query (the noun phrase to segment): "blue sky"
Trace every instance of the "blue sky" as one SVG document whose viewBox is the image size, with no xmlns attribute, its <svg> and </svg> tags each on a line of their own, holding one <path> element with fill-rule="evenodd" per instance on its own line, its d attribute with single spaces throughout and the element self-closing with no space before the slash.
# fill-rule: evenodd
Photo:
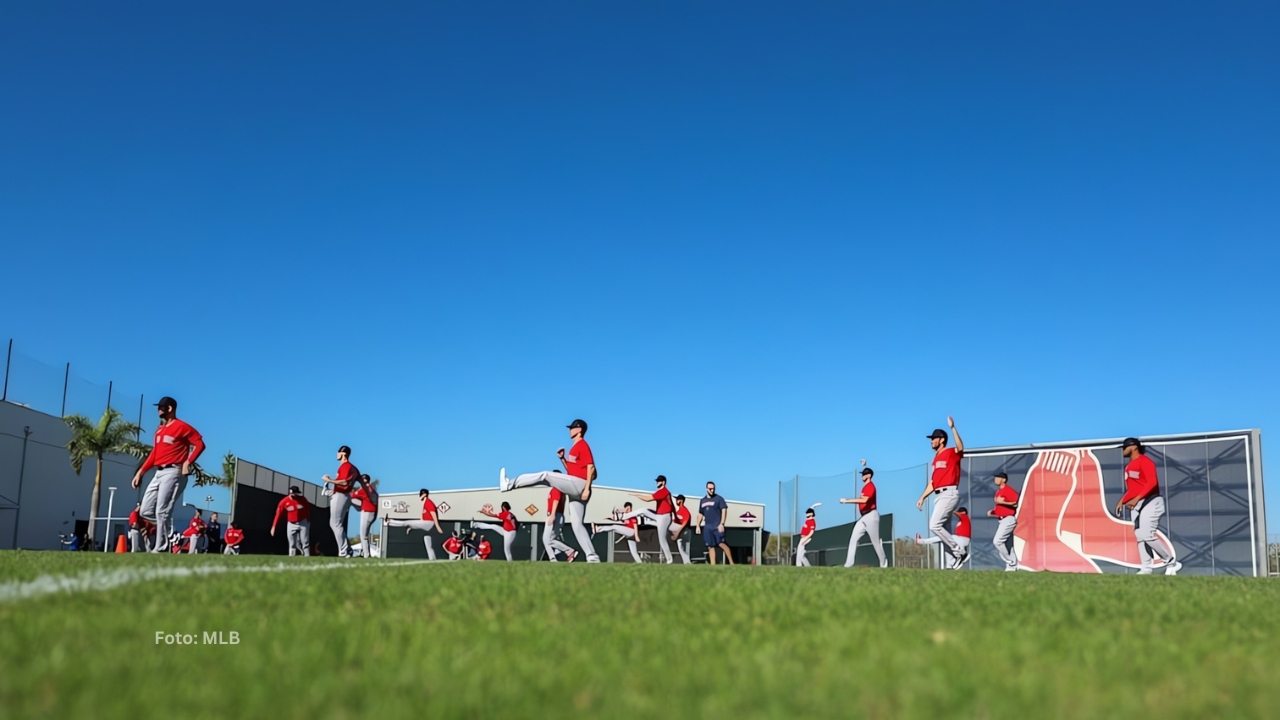
<svg viewBox="0 0 1280 720">
<path fill-rule="evenodd" d="M 217 8 L 9 6 L 0 27 L 1 134 L 0 235 L 5 239 L 4 332 L 28 354 L 155 395 L 173 394 L 212 446 L 311 479 L 329 470 L 338 443 L 390 489 L 488 485 L 502 463 L 515 470 L 551 467 L 570 418 L 586 417 L 605 484 L 643 486 L 660 471 L 687 493 L 713 478 L 728 496 L 773 503 L 779 478 L 847 471 L 863 456 L 879 467 L 906 467 L 929 459 L 923 434 L 954 414 L 969 445 L 1277 426 L 1280 396 L 1269 378 L 1280 341 L 1273 315 L 1280 229 L 1280 8 L 1272 4 L 973 4 L 551 3 L 526 4 L 220 4 Z M 882 508 L 914 517 L 915 487 L 882 489 Z"/>
</svg>

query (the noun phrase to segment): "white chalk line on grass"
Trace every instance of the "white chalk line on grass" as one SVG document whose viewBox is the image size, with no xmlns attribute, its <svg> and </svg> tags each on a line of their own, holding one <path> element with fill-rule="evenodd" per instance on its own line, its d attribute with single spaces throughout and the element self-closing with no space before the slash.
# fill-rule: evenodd
<svg viewBox="0 0 1280 720">
<path fill-rule="evenodd" d="M 304 572 L 340 569 L 401 567 L 423 564 L 431 561 L 419 560 L 370 564 L 358 562 L 335 562 L 311 565 L 282 563 L 238 566 L 230 565 L 214 565 L 190 567 L 160 567 L 103 569 L 65 576 L 44 575 L 32 580 L 0 584 L 0 602 L 15 602 L 60 593 L 72 594 L 105 591 L 133 584 L 163 579 L 194 577 L 232 573 Z"/>
</svg>

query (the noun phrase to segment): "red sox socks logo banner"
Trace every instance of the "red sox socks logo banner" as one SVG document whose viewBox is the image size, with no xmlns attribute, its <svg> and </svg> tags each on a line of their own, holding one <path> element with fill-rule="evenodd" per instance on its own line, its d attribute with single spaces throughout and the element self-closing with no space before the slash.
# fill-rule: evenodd
<svg viewBox="0 0 1280 720">
<path fill-rule="evenodd" d="M 1132 522 L 1115 517 L 1108 506 L 1098 460 L 1091 450 L 1054 450 L 1040 452 L 1028 473 L 1019 504 L 1014 541 L 1014 548 L 1022 568 L 1037 571 L 1101 573 L 1097 560 L 1134 568 L 1141 564 Z M 1173 547 L 1164 533 L 1157 532 L 1157 541 L 1164 544 L 1172 555 Z"/>
</svg>

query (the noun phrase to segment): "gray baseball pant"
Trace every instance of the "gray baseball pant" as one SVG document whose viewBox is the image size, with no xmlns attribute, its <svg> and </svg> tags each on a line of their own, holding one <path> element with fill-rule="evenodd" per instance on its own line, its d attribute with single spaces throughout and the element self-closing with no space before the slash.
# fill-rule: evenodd
<svg viewBox="0 0 1280 720">
<path fill-rule="evenodd" d="M 675 535 L 677 545 L 677 549 L 681 557 L 684 564 L 691 564 L 691 560 L 689 550 L 691 531 L 687 525 L 679 530 Z"/>
<path fill-rule="evenodd" d="M 1166 563 L 1172 562 L 1173 557 L 1158 540 L 1157 532 L 1160 520 L 1165 513 L 1165 502 L 1162 496 L 1155 496 L 1137 504 L 1134 509 L 1134 524 L 1139 554 L 1142 569 L 1150 570 L 1152 565 L 1152 554 L 1157 555 Z"/>
<path fill-rule="evenodd" d="M 150 543 L 148 536 L 144 535 L 142 531 L 137 529 L 130 529 L 129 534 L 131 552 L 146 552 L 149 548 Z"/>
<path fill-rule="evenodd" d="M 426 520 L 407 520 L 387 519 L 385 522 L 388 527 L 406 527 L 424 531 L 424 544 L 429 560 L 437 560 L 434 545 L 434 540 L 432 536 L 432 532 L 435 528 L 435 522 Z"/>
<path fill-rule="evenodd" d="M 993 545 L 1008 569 L 1016 569 L 1018 562 L 1012 551 L 1011 544 L 1011 539 L 1017 524 L 1016 516 L 1008 516 L 1000 519 L 993 540 Z"/>
<path fill-rule="evenodd" d="M 376 512 L 366 512 L 362 510 L 360 514 L 361 555 L 366 558 L 372 557 L 370 541 L 370 529 L 376 518 Z"/>
<path fill-rule="evenodd" d="M 227 545 L 224 549 L 223 554 L 226 555 L 239 555 L 239 545 Z"/>
<path fill-rule="evenodd" d="M 952 551 L 953 555 L 959 555 L 962 551 L 954 536 L 948 531 L 947 524 L 959 503 L 960 497 L 956 485 L 936 491 L 933 509 L 930 520 L 929 529 L 931 533 L 938 537 L 945 546 Z"/>
<path fill-rule="evenodd" d="M 623 516 L 628 519 L 634 516 L 642 516 L 654 522 L 657 527 L 659 545 L 666 564 L 674 563 L 668 540 L 668 534 L 673 519 L 670 514 L 659 515 L 655 510 L 644 509 Z"/>
<path fill-rule="evenodd" d="M 303 556 L 310 556 L 310 530 L 309 520 L 303 520 L 298 523 L 287 523 L 287 537 L 289 544 L 289 556 L 295 556 L 299 554 Z"/>
<path fill-rule="evenodd" d="M 518 475 L 513 481 L 513 488 L 530 487 L 540 485 L 554 487 L 562 492 L 566 496 L 567 517 L 573 530 L 574 536 L 583 552 L 587 554 L 587 563 L 597 563 L 601 561 L 591 542 L 591 534 L 584 525 L 586 505 L 580 498 L 588 485 L 585 480 L 563 473 L 551 471 Z"/>
<path fill-rule="evenodd" d="M 551 562 L 557 562 L 556 556 L 557 552 L 567 555 L 573 552 L 572 548 L 560 540 L 559 536 L 564 520 L 562 513 L 555 513 L 545 524 L 542 538 L 544 547 Z"/>
<path fill-rule="evenodd" d="M 157 527 L 157 541 L 151 552 L 157 553 L 170 552 L 169 539 L 173 532 L 173 510 L 185 487 L 186 478 L 182 476 L 178 467 L 171 467 L 156 471 L 144 492 L 141 504 L 140 513 L 142 517 L 154 521 Z"/>
<path fill-rule="evenodd" d="M 636 540 L 638 534 L 636 530 L 624 525 L 607 525 L 605 526 L 598 526 L 597 531 L 603 533 L 613 533 L 618 535 L 627 539 L 628 548 L 634 562 L 638 564 L 642 563 L 638 550 L 638 546 Z"/>
<path fill-rule="evenodd" d="M 335 492 L 330 498 L 330 527 L 337 542 L 339 557 L 347 557 L 350 553 L 350 549 L 346 534 L 347 530 L 347 512 L 350 505 L 350 497 L 345 493 Z"/>
<path fill-rule="evenodd" d="M 872 546 L 879 560 L 880 567 L 887 567 L 887 560 L 884 552 L 879 534 L 879 524 L 880 516 L 878 510 L 873 510 L 865 514 L 856 522 L 850 538 L 846 559 L 844 567 L 849 568 L 854 566 L 857 545 L 863 534 L 867 535 Z"/>
<path fill-rule="evenodd" d="M 486 530 L 491 531 L 499 535 L 503 538 L 503 548 L 506 561 L 513 561 L 513 545 L 517 534 L 517 530 L 506 531 L 502 525 L 490 523 L 473 523 L 472 528 L 478 530 Z"/>
<path fill-rule="evenodd" d="M 807 567 L 811 565 L 806 556 L 806 548 L 810 541 L 810 537 L 804 537 L 799 542 L 796 549 L 796 560 L 795 565 L 798 567 Z"/>
</svg>

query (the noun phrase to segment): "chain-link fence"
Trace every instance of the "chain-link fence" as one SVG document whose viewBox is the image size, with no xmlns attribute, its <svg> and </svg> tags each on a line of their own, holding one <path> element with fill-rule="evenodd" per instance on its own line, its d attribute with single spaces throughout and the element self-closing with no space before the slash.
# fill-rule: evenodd
<svg viewBox="0 0 1280 720">
<path fill-rule="evenodd" d="M 141 438 L 147 439 L 155 426 L 154 414 L 145 413 L 145 396 L 131 388 L 125 388 L 112 381 L 101 383 L 88 379 L 77 373 L 69 361 L 57 366 L 23 352 L 11 338 L 4 346 L 5 358 L 3 389 L 0 393 L 0 401 L 6 401 L 59 417 L 77 414 L 83 415 L 94 421 L 99 419 L 107 407 L 115 408 L 124 419 L 142 426 Z"/>
</svg>

